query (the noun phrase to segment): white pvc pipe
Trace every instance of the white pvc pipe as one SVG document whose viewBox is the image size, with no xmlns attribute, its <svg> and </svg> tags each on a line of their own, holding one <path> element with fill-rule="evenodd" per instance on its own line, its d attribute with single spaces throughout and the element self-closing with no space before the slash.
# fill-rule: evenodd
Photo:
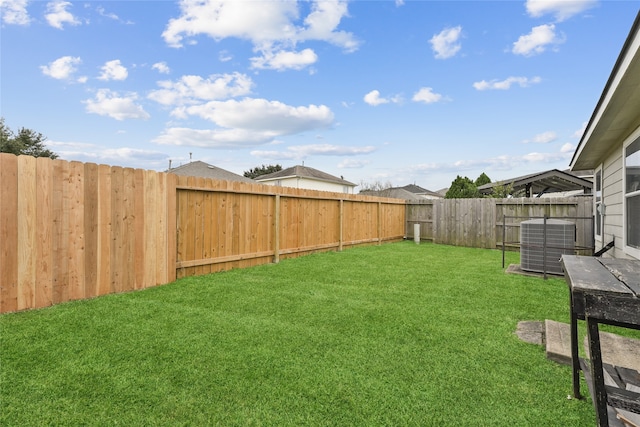
<svg viewBox="0 0 640 427">
<path fill-rule="evenodd" d="M 416 244 L 420 244 L 420 224 L 414 224 L 414 240 Z"/>
</svg>

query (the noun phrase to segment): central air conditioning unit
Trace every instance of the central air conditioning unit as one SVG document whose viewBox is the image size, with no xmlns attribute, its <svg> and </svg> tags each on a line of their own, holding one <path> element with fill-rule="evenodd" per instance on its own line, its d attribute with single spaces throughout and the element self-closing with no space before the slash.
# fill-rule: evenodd
<svg viewBox="0 0 640 427">
<path fill-rule="evenodd" d="M 574 254 L 576 235 L 576 227 L 574 223 L 568 221 L 552 219 L 535 219 L 521 222 L 520 234 L 521 250 L 521 269 L 533 272 L 557 274 L 559 275 L 564 274 L 559 261 L 562 254 Z"/>
</svg>

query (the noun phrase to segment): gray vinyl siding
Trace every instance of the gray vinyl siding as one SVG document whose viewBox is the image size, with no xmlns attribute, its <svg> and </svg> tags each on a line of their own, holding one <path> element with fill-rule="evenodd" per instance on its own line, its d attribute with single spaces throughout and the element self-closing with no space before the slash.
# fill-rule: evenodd
<svg viewBox="0 0 640 427">
<path fill-rule="evenodd" d="M 606 207 L 602 242 L 597 242 L 604 246 L 615 238 L 615 247 L 604 255 L 617 258 L 625 258 L 623 247 L 623 213 L 622 190 L 623 186 L 622 177 L 622 145 L 621 145 L 605 159 L 603 166 L 603 185 L 604 203 Z"/>
</svg>

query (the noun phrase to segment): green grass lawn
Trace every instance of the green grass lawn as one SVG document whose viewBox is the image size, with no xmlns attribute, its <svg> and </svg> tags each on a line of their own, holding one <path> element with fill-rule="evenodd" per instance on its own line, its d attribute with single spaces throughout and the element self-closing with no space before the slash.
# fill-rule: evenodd
<svg viewBox="0 0 640 427">
<path fill-rule="evenodd" d="M 563 278 L 542 279 L 504 274 L 499 251 L 406 242 L 313 255 L 248 269 L 183 279 L 157 288 L 65 304 L 41 310 L 0 316 L 0 426 L 74 425 L 99 425 L 348 426 L 586 426 L 596 424 L 591 402 L 567 399 L 571 391 L 571 368 L 546 360 L 543 347 L 521 342 L 514 333 L 518 321 L 551 319 L 569 322 L 568 291 Z M 507 253 L 507 263 L 518 263 L 518 253 Z"/>
</svg>

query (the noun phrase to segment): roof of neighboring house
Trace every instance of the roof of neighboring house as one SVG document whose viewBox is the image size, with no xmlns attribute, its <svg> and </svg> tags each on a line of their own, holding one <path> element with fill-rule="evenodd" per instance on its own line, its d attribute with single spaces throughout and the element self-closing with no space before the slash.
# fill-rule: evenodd
<svg viewBox="0 0 640 427">
<path fill-rule="evenodd" d="M 281 179 L 286 178 L 304 178 L 350 186 L 354 188 L 357 184 L 352 183 L 343 179 L 310 167 L 297 165 L 277 172 L 256 177 L 255 181 L 261 182 Z"/>
<path fill-rule="evenodd" d="M 399 188 L 407 191 L 414 194 L 422 195 L 426 195 L 434 197 L 442 198 L 443 197 L 440 193 L 428 190 L 414 184 L 410 184 Z"/>
<path fill-rule="evenodd" d="M 595 169 L 612 148 L 620 144 L 632 131 L 640 126 L 640 11 L 639 11 L 598 102 L 575 152 L 571 161 L 571 170 Z"/>
<path fill-rule="evenodd" d="M 167 172 L 183 176 L 192 176 L 208 178 L 218 180 L 235 181 L 248 182 L 253 183 L 253 180 L 226 170 L 201 161 L 194 161 L 169 170 Z"/>
<path fill-rule="evenodd" d="M 360 191 L 359 194 L 373 196 L 391 198 L 401 199 L 408 200 L 424 200 L 424 198 L 414 193 L 402 188 L 390 188 L 382 190 L 368 190 Z"/>
<path fill-rule="evenodd" d="M 410 184 L 402 187 L 394 187 L 381 190 L 368 190 L 360 191 L 360 194 L 377 196 L 382 197 L 395 198 L 407 200 L 424 200 L 426 195 L 436 198 L 444 198 L 441 194 L 428 190 L 414 184 Z"/>
<path fill-rule="evenodd" d="M 525 190 L 530 187 L 532 192 L 540 195 L 544 193 L 557 192 L 562 192 L 576 190 L 585 190 L 585 193 L 589 192 L 594 185 L 591 181 L 577 176 L 571 173 L 554 169 L 536 173 L 492 183 L 489 183 L 478 187 L 479 191 L 484 194 L 491 194 L 495 186 L 512 184 L 514 191 Z"/>
</svg>

